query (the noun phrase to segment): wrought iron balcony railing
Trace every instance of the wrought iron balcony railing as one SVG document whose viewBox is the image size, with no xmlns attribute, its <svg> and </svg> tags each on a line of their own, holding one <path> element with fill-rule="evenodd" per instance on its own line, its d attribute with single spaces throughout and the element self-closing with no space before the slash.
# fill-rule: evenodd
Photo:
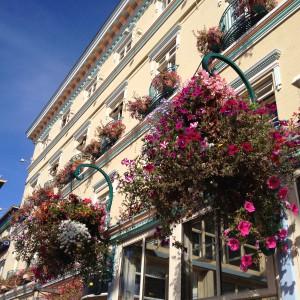
<svg viewBox="0 0 300 300">
<path fill-rule="evenodd" d="M 255 4 L 255 1 L 247 0 L 232 0 L 222 16 L 219 25 L 220 30 L 223 32 L 223 49 L 225 49 L 235 42 L 268 13 L 266 7 L 262 4 Z"/>
</svg>

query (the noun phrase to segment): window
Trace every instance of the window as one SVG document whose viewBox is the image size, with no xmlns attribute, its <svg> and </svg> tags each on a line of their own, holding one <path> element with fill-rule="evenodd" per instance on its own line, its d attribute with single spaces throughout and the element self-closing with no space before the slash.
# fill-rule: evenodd
<svg viewBox="0 0 300 300">
<path fill-rule="evenodd" d="M 128 300 L 135 300 L 139 299 L 150 300 L 163 300 L 168 299 L 169 249 L 169 244 L 165 245 L 159 244 L 156 240 L 151 238 L 147 239 L 144 239 L 123 248 L 122 269 L 121 277 L 120 281 L 121 299 Z"/>
<path fill-rule="evenodd" d="M 30 179 L 29 183 L 32 189 L 35 189 L 33 188 L 37 187 L 38 183 L 38 181 L 40 173 L 39 173 L 35 175 Z"/>
<path fill-rule="evenodd" d="M 110 118 L 114 120 L 118 120 L 122 119 L 123 107 L 123 101 L 120 101 L 122 102 L 118 104 L 112 111 L 109 116 L 110 116 Z M 123 98 L 123 93 L 120 98 L 124 99 Z"/>
<path fill-rule="evenodd" d="M 255 249 L 255 245 L 244 245 L 239 251 L 233 252 L 223 243 L 221 243 L 221 255 L 218 262 L 216 261 L 217 245 L 215 231 L 215 225 L 211 216 L 207 216 L 184 224 L 184 246 L 188 249 L 186 255 L 184 272 L 185 284 L 182 285 L 183 293 L 187 295 L 187 299 L 203 299 L 211 297 L 217 297 L 217 281 L 216 270 L 221 269 L 221 274 L 222 295 L 232 294 L 233 295 L 242 293 L 243 299 L 247 299 L 247 294 L 254 290 L 259 294 L 260 289 L 266 296 L 274 296 L 276 293 L 274 288 L 268 289 L 270 282 L 275 280 L 273 265 L 273 258 L 271 257 L 266 260 L 262 257 L 260 263 L 251 267 L 246 274 L 239 269 L 241 256 L 245 254 L 252 254 Z M 189 282 L 189 277 L 191 280 L 191 285 Z"/>
<path fill-rule="evenodd" d="M 65 127 L 65 125 L 69 122 L 70 116 L 70 111 L 67 111 L 67 112 L 63 114 L 62 119 L 61 128 Z"/>
<path fill-rule="evenodd" d="M 49 161 L 50 168 L 49 169 L 49 174 L 53 176 L 53 178 L 56 174 L 58 170 L 61 154 L 62 152 L 60 151 L 58 152 L 54 155 L 52 157 Z"/>
<path fill-rule="evenodd" d="M 87 131 L 85 132 L 77 139 L 78 145 L 76 147 L 77 150 L 82 151 L 84 148 L 86 144 L 87 138 Z"/>
<path fill-rule="evenodd" d="M 253 83 L 252 86 L 255 92 L 257 98 L 256 100 L 259 104 L 259 105 L 263 106 L 265 105 L 271 108 L 271 113 L 272 121 L 274 124 L 274 126 L 278 126 L 279 121 L 278 118 L 276 102 L 275 95 L 275 91 L 274 84 L 273 75 L 269 73 L 269 74 L 258 80 Z M 241 94 L 242 97 L 248 99 L 248 92 L 244 90 Z"/>
<path fill-rule="evenodd" d="M 101 195 L 96 199 L 98 199 L 98 203 L 101 205 L 107 206 L 106 205 L 109 199 L 109 192 L 105 192 L 105 193 Z"/>
<path fill-rule="evenodd" d="M 161 54 L 158 55 L 155 60 L 157 65 L 157 68 L 156 68 L 158 72 L 161 72 L 176 65 L 176 50 L 177 48 L 176 43 L 176 39 L 174 39 Z"/>
<path fill-rule="evenodd" d="M 132 34 L 130 34 L 121 45 L 118 49 L 117 52 L 119 57 L 119 61 L 120 61 L 127 55 L 130 50 L 132 46 Z"/>
<path fill-rule="evenodd" d="M 93 79 L 89 85 L 88 85 L 86 89 L 87 93 L 87 98 L 90 98 L 95 91 L 96 91 L 97 85 L 97 78 Z"/>
</svg>

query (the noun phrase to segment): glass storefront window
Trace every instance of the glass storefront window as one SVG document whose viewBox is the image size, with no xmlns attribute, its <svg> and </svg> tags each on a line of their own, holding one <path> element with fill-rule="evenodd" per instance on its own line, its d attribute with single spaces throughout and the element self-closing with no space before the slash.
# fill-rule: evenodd
<svg viewBox="0 0 300 300">
<path fill-rule="evenodd" d="M 213 217 L 209 217 L 195 220 L 188 223 L 184 224 L 184 243 L 187 250 L 187 255 L 184 262 L 188 267 L 184 268 L 186 274 L 184 274 L 185 278 L 191 278 L 192 284 L 185 282 L 182 292 L 187 295 L 187 299 L 203 299 L 217 296 L 217 282 L 216 269 L 220 267 L 222 274 L 221 279 L 222 295 L 236 294 L 253 290 L 268 289 L 266 261 L 263 256 L 258 265 L 254 265 L 245 273 L 240 270 L 240 260 L 242 255 L 254 253 L 255 249 L 254 245 L 243 245 L 239 251 L 233 252 L 222 242 L 220 262 L 216 262 L 216 246 L 215 225 L 213 221 Z"/>
<path fill-rule="evenodd" d="M 169 243 L 162 245 L 155 240 L 150 238 L 151 239 L 144 239 L 138 242 L 123 248 L 122 272 L 121 275 L 121 294 L 119 299 L 126 300 L 135 300 L 139 299 L 150 300 L 164 300 L 168 299 L 168 285 L 169 263 Z"/>
</svg>

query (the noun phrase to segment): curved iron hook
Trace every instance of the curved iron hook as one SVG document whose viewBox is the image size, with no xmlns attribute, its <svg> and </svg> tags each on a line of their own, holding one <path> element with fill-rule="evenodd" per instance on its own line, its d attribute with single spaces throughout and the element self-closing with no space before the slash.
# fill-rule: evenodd
<svg viewBox="0 0 300 300">
<path fill-rule="evenodd" d="M 84 178 L 84 174 L 80 175 L 82 167 L 83 168 L 91 168 L 96 170 L 101 173 L 104 177 L 108 185 L 109 189 L 109 198 L 107 206 L 107 211 L 109 215 L 111 209 L 113 197 L 113 188 L 111 180 L 107 173 L 97 166 L 93 164 L 81 164 L 79 165 L 78 165 L 74 173 L 74 177 L 78 180 L 83 180 Z M 108 221 L 109 223 L 109 220 Z"/>
<path fill-rule="evenodd" d="M 248 91 L 251 102 L 255 102 L 256 100 L 256 96 L 254 91 L 250 83 L 241 69 L 230 59 L 222 54 L 216 53 L 211 52 L 204 56 L 201 63 L 204 70 L 206 70 L 212 77 L 214 74 L 214 70 L 210 70 L 209 67 L 210 63 L 212 59 L 218 59 L 224 62 L 228 65 L 232 67 L 240 77 L 243 82 L 245 85 Z"/>
</svg>

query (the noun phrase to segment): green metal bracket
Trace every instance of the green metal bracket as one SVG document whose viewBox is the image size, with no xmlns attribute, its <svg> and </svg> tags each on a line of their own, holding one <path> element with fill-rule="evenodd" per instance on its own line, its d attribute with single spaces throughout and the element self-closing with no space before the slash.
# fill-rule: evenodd
<svg viewBox="0 0 300 300">
<path fill-rule="evenodd" d="M 216 53 L 211 52 L 204 56 L 202 60 L 202 66 L 204 70 L 206 70 L 212 77 L 214 74 L 214 69 L 210 70 L 209 67 L 210 64 L 213 59 L 218 59 L 224 62 L 235 70 L 237 74 L 238 74 L 245 85 L 248 91 L 251 102 L 256 102 L 256 96 L 254 91 L 250 83 L 245 76 L 245 75 L 241 69 L 230 59 L 222 54 Z"/>
<path fill-rule="evenodd" d="M 109 215 L 111 209 L 113 198 L 113 188 L 111 180 L 107 173 L 97 166 L 93 164 L 81 164 L 79 165 L 78 165 L 74 173 L 74 177 L 78 180 L 82 180 L 84 179 L 84 175 L 82 174 L 81 176 L 80 174 L 83 168 L 90 168 L 94 169 L 99 172 L 103 175 L 108 185 L 109 189 L 109 198 L 107 206 L 107 211 Z"/>
</svg>

